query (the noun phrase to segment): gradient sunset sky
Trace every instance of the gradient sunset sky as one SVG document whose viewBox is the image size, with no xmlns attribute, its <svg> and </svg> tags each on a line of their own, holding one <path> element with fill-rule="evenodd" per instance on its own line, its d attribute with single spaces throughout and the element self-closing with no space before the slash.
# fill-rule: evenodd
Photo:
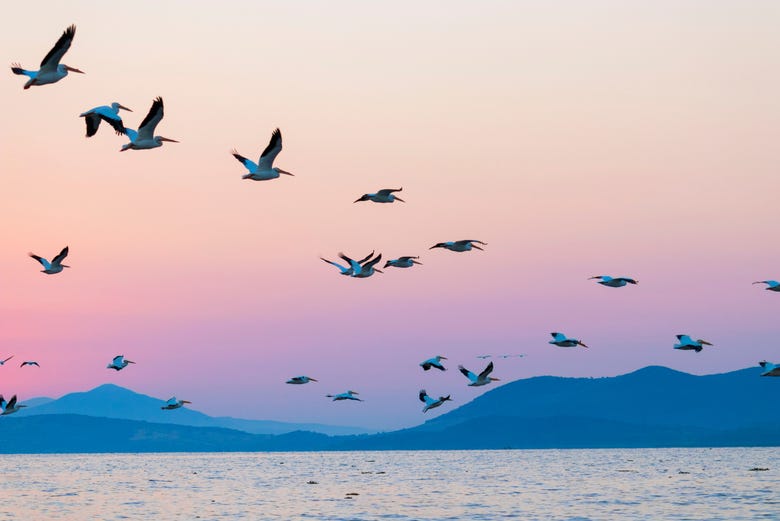
<svg viewBox="0 0 780 521">
<path fill-rule="evenodd" d="M 6 71 L 0 82 L 0 357 L 16 356 L 0 370 L 0 393 L 27 398 L 60 395 L 110 382 L 161 398 L 177 395 L 205 414 L 390 428 L 413 425 L 464 403 L 500 383 L 537 375 L 608 376 L 655 364 L 699 374 L 728 371 L 780 359 L 777 337 L 780 296 L 750 283 L 780 277 L 778 137 L 780 133 L 780 4 L 773 1 L 595 1 L 273 2 L 139 1 L 130 4 L 96 1 L 8 3 L 2 13 L 0 44 L 5 60 L 34 70 L 65 28 L 77 24 L 75 40 L 62 62 L 85 71 L 51 85 L 22 90 L 25 79 Z M 135 110 L 122 116 L 135 129 L 157 95 L 165 99 L 165 116 L 156 133 L 181 141 L 152 150 L 118 153 L 125 140 L 106 129 L 86 140 L 80 112 L 115 100 Z M 334 259 L 340 250 L 359 258 L 373 249 L 387 258 L 419 254 L 424 265 L 359 280 L 341 276 L 318 257 Z M 230 148 L 256 160 L 276 126 L 283 132 L 284 147 L 275 164 L 296 175 L 262 183 L 245 181 Z M 456 368 L 459 363 L 480 371 L 483 354 L 525 353 L 525 359 L 495 360 L 498 383 L 474 390 Z M 47 277 L 27 252 L 50 257 L 69 244 L 71 270 Z M 437 241 L 476 239 L 488 242 L 484 252 L 457 253 L 427 249 Z M 352 203 L 360 194 L 401 186 L 406 204 Z M 418 389 L 452 396 L 454 402 L 422 416 Z M 699 354 L 671 349 L 679 332 L 716 344 Z M 551 330 L 584 339 L 591 349 L 558 349 L 547 344 Z M 635 276 L 641 284 L 619 289 L 600 287 L 589 275 Z M 449 372 L 423 373 L 417 363 L 438 353 L 449 357 Z M 323 395 L 356 389 L 366 403 L 331 403 Z M 104 368 L 117 353 L 138 363 L 117 374 Z M 293 387 L 282 382 L 302 373 L 321 382 Z M 21 360 L 39 360 L 41 369 L 17 367 Z"/>
</svg>

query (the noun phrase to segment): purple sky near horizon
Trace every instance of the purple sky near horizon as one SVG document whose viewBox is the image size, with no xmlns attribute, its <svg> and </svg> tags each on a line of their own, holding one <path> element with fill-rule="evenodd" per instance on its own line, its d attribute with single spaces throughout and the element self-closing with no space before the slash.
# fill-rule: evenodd
<svg viewBox="0 0 780 521">
<path fill-rule="evenodd" d="M 22 90 L 24 79 L 7 72 L 0 81 L 0 145 L 2 248 L 0 255 L 0 357 L 16 356 L 0 370 L 0 393 L 25 397 L 60 395 L 110 382 L 165 399 L 174 394 L 211 415 L 391 428 L 415 425 L 508 381 L 537 375 L 610 376 L 657 364 L 699 374 L 742 369 L 764 359 L 780 361 L 780 349 L 773 342 L 780 297 L 751 282 L 780 277 L 776 195 L 780 189 L 775 141 L 780 132 L 779 5 L 771 1 L 587 2 L 394 2 L 391 6 L 361 2 L 237 2 L 228 10 L 203 1 L 137 2 L 131 10 L 110 3 L 81 1 L 5 6 L 0 41 L 6 60 L 34 69 L 69 23 L 78 27 L 73 45 L 62 62 L 86 71 L 51 85 Z M 157 95 L 165 99 L 165 116 L 156 133 L 182 141 L 153 150 L 117 153 L 125 140 L 104 129 L 88 140 L 78 113 L 116 100 L 132 109 L 124 123 L 135 129 Z M 424 265 L 359 280 L 344 277 L 318 258 L 336 259 L 339 250 L 358 257 L 373 250 L 387 258 L 419 254 Z M 247 182 L 231 148 L 255 160 L 277 126 L 285 143 L 276 165 L 296 175 L 266 182 Z M 470 389 L 456 365 L 481 370 L 486 354 L 525 353 L 523 359 L 495 360 L 498 384 Z M 67 243 L 73 268 L 55 276 L 44 276 L 27 251 L 51 258 Z M 405 204 L 351 203 L 363 193 L 402 185 Z M 436 242 L 466 238 L 486 241 L 485 252 L 458 253 L 427 249 Z M 716 345 L 698 354 L 672 350 L 678 332 L 709 340 Z M 452 396 L 454 402 L 422 416 L 418 389 Z M 558 349 L 547 344 L 551 330 L 582 338 L 591 349 Z M 636 277 L 640 285 L 612 290 L 586 279 L 601 274 Z M 437 353 L 449 357 L 447 373 L 423 373 L 417 363 Z M 358 390 L 366 403 L 330 403 L 324 394 Z M 104 368 L 116 353 L 139 362 L 118 374 Z M 302 373 L 321 382 L 291 387 L 283 381 Z M 26 358 L 39 360 L 41 369 L 17 367 Z"/>
</svg>

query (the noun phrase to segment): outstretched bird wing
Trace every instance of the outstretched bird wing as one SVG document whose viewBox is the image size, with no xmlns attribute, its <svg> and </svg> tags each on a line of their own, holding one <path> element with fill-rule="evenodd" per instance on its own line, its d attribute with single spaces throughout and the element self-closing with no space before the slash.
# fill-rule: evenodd
<svg viewBox="0 0 780 521">
<path fill-rule="evenodd" d="M 398 189 L 382 189 L 377 192 L 377 195 L 385 197 L 391 194 L 392 193 L 402 191 L 402 187 Z"/>
<path fill-rule="evenodd" d="M 51 263 L 46 259 L 42 257 L 36 255 L 32 253 L 29 253 L 29 256 L 37 261 L 43 266 L 45 270 L 49 270 L 51 267 Z"/>
<path fill-rule="evenodd" d="M 479 374 L 479 378 L 482 379 L 487 378 L 489 374 L 493 371 L 494 366 L 492 360 L 483 371 Z"/>
<path fill-rule="evenodd" d="M 237 150 L 233 149 L 231 154 L 248 169 L 250 173 L 254 173 L 258 170 L 258 165 L 254 162 L 243 156 L 238 154 Z"/>
<path fill-rule="evenodd" d="M 8 402 L 6 406 L 7 409 L 13 409 L 15 406 L 17 402 L 17 397 L 15 394 Z"/>
<path fill-rule="evenodd" d="M 67 246 L 62 249 L 60 253 L 52 259 L 52 264 L 55 265 L 61 264 L 61 263 L 67 256 L 69 252 L 69 247 Z"/>
<path fill-rule="evenodd" d="M 54 72 L 57 68 L 61 59 L 70 47 L 75 34 L 76 29 L 75 25 L 71 25 L 66 29 L 52 48 L 43 59 L 41 62 L 39 74 L 46 72 Z"/>
<path fill-rule="evenodd" d="M 469 380 L 476 381 L 477 377 L 474 373 L 468 370 L 464 367 L 461 365 L 459 365 L 458 368 L 462 374 L 466 376 Z"/>
<path fill-rule="evenodd" d="M 156 127 L 163 118 L 164 116 L 164 109 L 163 100 L 161 97 L 157 97 L 154 101 L 149 111 L 144 119 L 138 129 L 138 136 L 143 140 L 151 140 L 154 138 L 154 134 Z"/>
<path fill-rule="evenodd" d="M 282 136 L 279 128 L 276 128 L 273 132 L 269 143 L 261 155 L 258 162 L 258 167 L 262 170 L 270 170 L 276 157 L 282 149 Z"/>
</svg>

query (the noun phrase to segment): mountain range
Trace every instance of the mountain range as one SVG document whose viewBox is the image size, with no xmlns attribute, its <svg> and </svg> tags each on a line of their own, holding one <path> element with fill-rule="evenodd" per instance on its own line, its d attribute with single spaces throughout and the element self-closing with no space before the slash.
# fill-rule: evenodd
<svg viewBox="0 0 780 521">
<path fill-rule="evenodd" d="M 81 452 L 346 450 L 554 448 L 737 446 L 780 446 L 780 416 L 773 413 L 780 393 L 780 378 L 761 378 L 757 367 L 722 374 L 697 376 L 654 365 L 623 376 L 598 378 L 568 378 L 545 376 L 518 380 L 492 390 L 454 410 L 412 428 L 377 434 L 330 435 L 302 430 L 278 434 L 249 432 L 207 422 L 220 420 L 186 409 L 201 424 L 185 425 L 157 422 L 138 396 L 154 401 L 148 406 L 159 411 L 160 401 L 114 386 L 102 386 L 87 393 L 76 393 L 22 412 L 0 419 L 0 452 Z M 82 395 L 103 403 L 103 409 L 89 409 Z M 113 417 L 96 417 L 96 412 Z M 112 406 L 113 400 L 125 400 Z"/>
</svg>

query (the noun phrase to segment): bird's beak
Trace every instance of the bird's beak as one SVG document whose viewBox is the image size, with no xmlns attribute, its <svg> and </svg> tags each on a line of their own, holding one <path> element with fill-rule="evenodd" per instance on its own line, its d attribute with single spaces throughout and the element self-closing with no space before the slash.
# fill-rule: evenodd
<svg viewBox="0 0 780 521">
<path fill-rule="evenodd" d="M 84 72 L 78 69 L 64 65 L 65 69 L 71 72 L 79 73 L 81 74 L 85 74 Z"/>
<path fill-rule="evenodd" d="M 597 279 L 602 278 L 598 276 L 592 276 L 594 277 L 589 277 L 588 280 Z"/>
<path fill-rule="evenodd" d="M 283 169 L 278 169 L 278 171 L 281 175 L 282 174 L 293 176 L 295 175 L 287 171 L 281 170 Z"/>
<path fill-rule="evenodd" d="M 708 345 L 712 346 L 713 344 L 711 343 L 700 339 L 699 342 L 704 345 Z"/>
<path fill-rule="evenodd" d="M 364 199 L 360 198 L 357 200 L 353 201 L 353 203 L 355 203 L 363 201 L 363 200 Z"/>
<path fill-rule="evenodd" d="M 134 361 L 126 360 L 125 361 L 132 364 L 136 364 L 135 363 Z"/>
<path fill-rule="evenodd" d="M 447 357 L 441 356 L 440 355 L 440 359 L 447 360 Z"/>
<path fill-rule="evenodd" d="M 491 377 L 490 380 L 493 381 L 500 381 L 500 379 Z"/>
<path fill-rule="evenodd" d="M 179 141 L 168 138 L 166 138 L 161 136 L 159 137 L 160 141 L 170 142 L 179 143 Z"/>
<path fill-rule="evenodd" d="M 395 196 L 395 200 L 402 202 L 406 202 L 404 200 L 399 197 Z"/>
<path fill-rule="evenodd" d="M 424 264 L 415 260 L 412 260 L 412 263 L 415 264 L 421 265 Z"/>
<path fill-rule="evenodd" d="M 581 342 L 579 342 L 577 343 L 583 347 L 588 348 L 588 346 Z"/>
<path fill-rule="evenodd" d="M 318 380 L 313 378 L 309 378 L 310 382 L 311 381 L 317 382 Z"/>
<path fill-rule="evenodd" d="M 760 281 L 756 281 L 756 282 L 751 283 L 754 284 L 759 284 L 764 283 Z"/>
<path fill-rule="evenodd" d="M 476 249 L 484 251 L 481 247 L 474 244 L 472 244 L 472 247 Z"/>
<path fill-rule="evenodd" d="M 376 272 L 383 273 L 384 273 L 383 271 L 377 268 L 374 268 Z"/>
<path fill-rule="evenodd" d="M 119 105 L 118 108 L 121 109 L 132 112 L 132 110 L 127 107 L 123 106 L 124 105 Z"/>
<path fill-rule="evenodd" d="M 438 247 L 438 245 L 435 245 L 431 247 L 428 249 L 433 249 Z"/>
<path fill-rule="evenodd" d="M 182 400 L 182 403 L 187 404 L 191 404 L 192 402 L 190 401 Z"/>
<path fill-rule="evenodd" d="M 70 266 L 68 265 L 62 265 L 63 268 L 70 268 Z"/>
</svg>

